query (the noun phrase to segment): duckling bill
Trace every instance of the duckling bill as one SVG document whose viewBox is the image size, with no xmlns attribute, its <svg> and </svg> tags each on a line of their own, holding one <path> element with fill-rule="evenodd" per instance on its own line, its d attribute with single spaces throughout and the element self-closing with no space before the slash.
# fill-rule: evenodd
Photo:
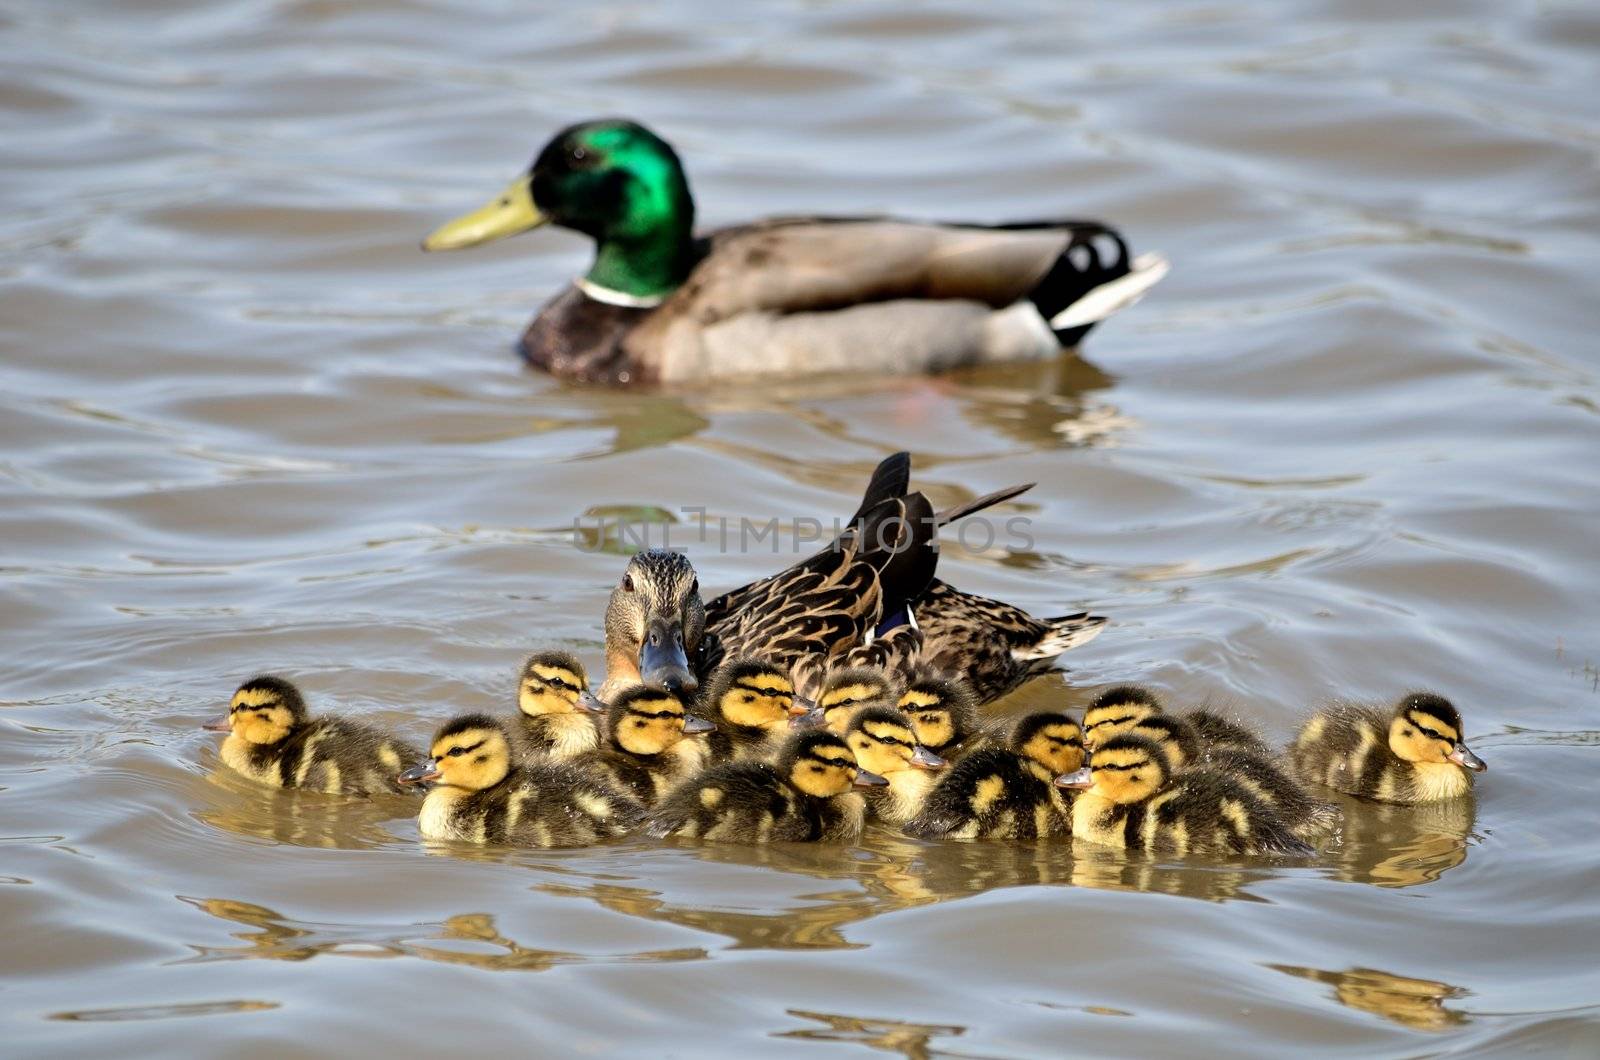
<svg viewBox="0 0 1600 1060">
<path fill-rule="evenodd" d="M 229 733 L 220 750 L 221 760 L 233 770 L 257 782 L 276 787 L 312 790 L 331 794 L 354 795 L 407 791 L 395 777 L 424 760 L 421 751 L 373 726 L 333 716 L 312 717 L 297 686 L 279 676 L 261 675 L 242 683 L 231 698 L 228 713 L 205 724 L 207 730 Z"/>
<path fill-rule="evenodd" d="M 578 123 L 557 133 L 522 174 L 485 206 L 439 227 L 422 242 L 427 251 L 472 247 L 553 223 L 591 237 L 597 250 L 590 270 L 540 311 L 521 339 L 527 361 L 560 377 L 613 384 L 682 383 L 735 377 L 788 376 L 834 371 L 921 372 L 975 363 L 1048 358 L 1077 343 L 1097 322 L 1140 299 L 1168 270 L 1159 254 L 1133 258 L 1120 234 L 1100 222 L 1067 221 L 995 226 L 926 223 L 886 219 L 776 218 L 695 235 L 695 208 L 682 163 L 666 141 L 636 122 L 614 119 Z"/>
</svg>

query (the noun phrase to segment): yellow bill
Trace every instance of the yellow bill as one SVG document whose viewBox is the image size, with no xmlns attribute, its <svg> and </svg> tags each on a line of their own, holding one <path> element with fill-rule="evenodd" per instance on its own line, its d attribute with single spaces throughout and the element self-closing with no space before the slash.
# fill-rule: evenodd
<svg viewBox="0 0 1600 1060">
<path fill-rule="evenodd" d="M 548 221 L 533 202 L 530 178 L 523 176 L 512 182 L 501 195 L 477 210 L 445 223 L 427 236 L 421 244 L 424 251 L 461 249 L 491 242 L 541 226 Z"/>
</svg>

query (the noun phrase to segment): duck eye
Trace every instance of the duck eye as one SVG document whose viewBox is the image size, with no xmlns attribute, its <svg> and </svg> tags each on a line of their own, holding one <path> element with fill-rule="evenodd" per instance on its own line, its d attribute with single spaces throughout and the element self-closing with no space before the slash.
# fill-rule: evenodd
<svg viewBox="0 0 1600 1060">
<path fill-rule="evenodd" d="M 450 757 L 458 757 L 465 753 L 465 749 L 460 747 L 456 747 L 449 750 L 446 754 Z"/>
<path fill-rule="evenodd" d="M 635 591 L 635 585 L 631 573 L 624 575 L 621 585 L 623 591 L 631 593 Z"/>
<path fill-rule="evenodd" d="M 571 156 L 574 161 L 583 162 L 587 157 L 587 152 L 584 147 L 578 146 L 573 149 Z"/>
</svg>

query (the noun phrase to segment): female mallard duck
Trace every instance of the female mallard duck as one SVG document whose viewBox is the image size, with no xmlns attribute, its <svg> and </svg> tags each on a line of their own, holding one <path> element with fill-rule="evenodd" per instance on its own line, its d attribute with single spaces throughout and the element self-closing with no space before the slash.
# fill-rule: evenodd
<svg viewBox="0 0 1600 1060">
<path fill-rule="evenodd" d="M 943 759 L 916 743 L 914 731 L 905 715 L 892 706 L 874 706 L 857 711 L 851 721 L 844 737 L 860 766 L 886 779 L 887 785 L 867 793 L 869 816 L 892 825 L 904 825 L 920 813 L 938 779 L 933 773 L 949 765 Z"/>
<path fill-rule="evenodd" d="M 970 688 L 964 680 L 944 674 L 929 667 L 919 667 L 910 677 L 898 701 L 898 706 L 910 719 L 918 743 L 945 758 L 971 735 L 976 725 L 977 705 Z"/>
<path fill-rule="evenodd" d="M 332 716 L 311 718 L 300 692 L 290 681 L 271 675 L 260 675 L 245 682 L 235 691 L 226 714 L 205 724 L 205 729 L 228 733 L 219 753 L 224 764 L 252 780 L 277 787 L 306 789 L 332 794 L 358 795 L 405 791 L 394 777 L 424 759 L 419 750 L 375 727 Z"/>
<path fill-rule="evenodd" d="M 702 697 L 703 708 L 716 727 L 708 736 L 709 759 L 714 762 L 770 759 L 790 734 L 792 718 L 804 713 L 804 708 L 796 708 L 794 690 L 789 674 L 782 668 L 759 658 L 737 658 L 724 663 L 713 676 Z"/>
<path fill-rule="evenodd" d="M 1102 743 L 1092 754 L 1089 765 L 1056 779 L 1056 785 L 1077 791 L 1072 807 L 1073 837 L 1110 846 L 1141 850 L 1156 854 L 1288 854 L 1307 857 L 1314 851 L 1296 836 L 1278 814 L 1238 782 L 1223 772 L 1202 768 L 1173 774 L 1160 747 L 1149 739 L 1125 732 Z"/>
<path fill-rule="evenodd" d="M 570 762 L 531 760 L 517 766 L 513 759 L 511 731 L 504 723 L 486 714 L 460 716 L 441 727 L 431 742 L 429 759 L 399 774 L 400 784 L 432 784 L 419 813 L 419 830 L 425 838 L 548 848 L 582 846 L 623 834 L 638 824 L 645 810 L 636 800 Z"/>
<path fill-rule="evenodd" d="M 680 781 L 700 770 L 708 758 L 708 747 L 696 736 L 714 731 L 715 724 L 688 714 L 682 701 L 673 694 L 638 685 L 619 694 L 608 708 L 604 746 L 572 758 L 573 765 L 605 778 L 649 807 Z"/>
<path fill-rule="evenodd" d="M 725 378 L 849 371 L 918 372 L 975 363 L 1045 358 L 1076 344 L 1095 323 L 1137 300 L 1168 271 L 1159 254 L 1131 258 L 1121 235 L 1097 221 L 1066 221 L 995 226 L 923 223 L 877 218 L 799 218 L 766 220 L 694 236 L 694 203 L 678 156 L 664 140 L 630 120 L 600 120 L 567 127 L 542 149 L 528 170 L 490 203 L 433 231 L 421 244 L 426 251 L 472 247 L 551 223 L 593 238 L 596 256 L 587 274 L 545 306 L 524 333 L 520 348 L 529 362 L 560 377 L 617 384 L 694 382 Z"/>
<path fill-rule="evenodd" d="M 859 767 L 848 745 L 839 736 L 812 728 L 789 737 L 772 763 L 753 761 L 730 762 L 711 767 L 672 790 L 648 820 L 646 833 L 658 838 L 676 836 L 744 843 L 795 841 L 849 842 L 861 836 L 866 806 L 854 789 L 886 784 L 883 778 Z"/>
<path fill-rule="evenodd" d="M 1383 802 L 1409 804 L 1433 802 L 1470 795 L 1473 785 L 1471 773 L 1485 771 L 1487 765 L 1465 745 L 1460 712 L 1447 700 L 1433 693 L 1414 693 L 1403 697 L 1388 717 L 1376 709 L 1346 704 L 1330 707 L 1309 718 L 1290 747 L 1290 757 L 1296 769 L 1307 782 L 1323 784 L 1343 793 Z"/>
<path fill-rule="evenodd" d="M 587 675 L 581 663 L 569 652 L 551 650 L 538 652 L 526 660 L 520 673 L 518 698 L 520 750 L 559 759 L 573 758 L 600 746 L 600 719 L 606 707 L 589 692 Z"/>
<path fill-rule="evenodd" d="M 681 553 L 664 550 L 643 551 L 633 558 L 608 603 L 605 622 L 607 674 L 601 698 L 639 681 L 660 688 L 691 690 L 728 657 L 755 655 L 796 675 L 796 667 L 822 671 L 831 665 L 873 658 L 868 648 L 894 641 L 893 657 L 874 660 L 905 669 L 922 660 L 966 679 L 982 704 L 1051 669 L 1058 654 L 1097 635 L 1106 619 L 1083 614 L 1038 621 L 1005 604 L 959 592 L 933 578 L 937 560 L 934 537 L 940 527 L 1024 492 L 1029 485 L 1008 488 L 935 513 L 923 493 L 908 490 L 909 456 L 899 452 L 878 464 L 856 513 L 830 546 L 792 567 L 703 603 L 693 565 Z M 899 647 L 910 644 L 914 650 L 903 658 Z"/>
<path fill-rule="evenodd" d="M 1071 834 L 1070 798 L 1054 781 L 1059 776 L 1075 772 L 1083 765 L 1084 755 L 1081 727 L 1067 714 L 1056 712 L 1040 712 L 1024 716 L 1012 727 L 1005 745 L 979 748 L 955 764 L 935 786 L 920 813 L 904 827 L 907 834 L 923 838 L 980 839 L 1032 839 Z"/>
</svg>

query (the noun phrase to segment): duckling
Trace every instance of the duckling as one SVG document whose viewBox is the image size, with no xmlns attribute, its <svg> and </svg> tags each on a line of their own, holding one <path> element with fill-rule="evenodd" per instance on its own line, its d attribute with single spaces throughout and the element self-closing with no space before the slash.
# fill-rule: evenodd
<svg viewBox="0 0 1600 1060">
<path fill-rule="evenodd" d="M 871 816 L 892 825 L 904 825 L 919 814 L 938 780 L 933 771 L 944 769 L 949 763 L 918 743 L 909 719 L 896 708 L 874 705 L 856 711 L 845 734 L 846 741 L 860 766 L 885 778 L 888 784 L 867 794 L 868 809 Z"/>
<path fill-rule="evenodd" d="M 1121 685 L 1108 690 L 1099 696 L 1086 708 L 1084 718 L 1084 743 L 1091 753 L 1114 736 L 1133 732 L 1155 742 L 1167 758 L 1170 771 L 1175 772 L 1198 761 L 1201 751 L 1200 742 L 1193 727 L 1181 718 L 1165 714 L 1158 698 L 1149 689 L 1135 685 Z"/>
<path fill-rule="evenodd" d="M 1274 811 L 1228 774 L 1208 769 L 1192 769 L 1174 775 L 1160 746 L 1143 737 L 1126 732 L 1104 741 L 1093 753 L 1089 765 L 1057 778 L 1056 785 L 1078 791 L 1072 806 L 1073 837 L 1114 847 L 1137 849 L 1156 854 L 1250 854 L 1275 853 L 1309 857 L 1313 852 Z"/>
<path fill-rule="evenodd" d="M 1208 755 L 1226 750 L 1236 750 L 1269 759 L 1273 754 L 1272 750 L 1262 738 L 1243 725 L 1224 717 L 1215 711 L 1199 707 L 1183 715 L 1194 729 Z"/>
<path fill-rule="evenodd" d="M 503 722 L 486 714 L 459 716 L 441 727 L 431 742 L 429 759 L 399 774 L 400 784 L 433 783 L 419 811 L 419 832 L 427 838 L 548 848 L 582 846 L 623 834 L 641 821 L 645 810 L 637 800 L 569 762 L 533 759 L 520 765 L 514 764 L 511 731 Z"/>
<path fill-rule="evenodd" d="M 978 748 L 951 768 L 936 785 L 919 814 L 905 828 L 907 834 L 924 838 L 980 839 L 1032 839 L 1071 834 L 1070 795 L 1053 783 L 1056 777 L 1079 770 L 1085 758 L 1080 727 L 1069 715 L 1057 712 L 1039 712 L 1022 717 L 1011 729 L 1006 745 Z"/>
<path fill-rule="evenodd" d="M 1473 790 L 1471 772 L 1483 772 L 1488 766 L 1465 745 L 1459 711 L 1447 700 L 1433 693 L 1419 692 L 1404 696 L 1387 719 L 1379 710 L 1347 704 L 1335 705 L 1309 718 L 1290 747 L 1291 761 L 1304 779 L 1349 794 L 1378 801 L 1407 804 L 1424 803 L 1466 796 Z"/>
<path fill-rule="evenodd" d="M 770 759 L 789 735 L 791 718 L 804 713 L 804 707 L 796 708 L 793 681 L 784 669 L 764 659 L 743 657 L 728 661 L 713 675 L 702 700 L 704 710 L 716 727 L 708 736 L 709 758 L 714 762 Z"/>
<path fill-rule="evenodd" d="M 966 740 L 974 731 L 977 708 L 975 697 L 969 685 L 959 677 L 950 677 L 930 668 L 922 668 L 913 674 L 898 702 L 899 708 L 909 716 L 919 744 L 944 757 Z"/>
<path fill-rule="evenodd" d="M 232 697 L 228 713 L 206 723 L 205 729 L 229 733 L 220 748 L 221 761 L 243 776 L 274 787 L 307 789 L 332 794 L 356 795 L 406 791 L 393 778 L 424 759 L 416 748 L 372 726 L 336 717 L 310 717 L 301 692 L 290 682 L 274 675 L 260 675 L 242 683 Z"/>
<path fill-rule="evenodd" d="M 775 762 L 739 761 L 714 766 L 683 783 L 669 793 L 647 822 L 646 833 L 659 839 L 670 836 L 693 837 L 739 843 L 810 841 L 842 842 L 860 838 L 867 808 L 855 788 L 886 785 L 885 779 L 859 767 L 846 741 L 822 729 L 809 729 L 792 735 L 781 747 Z"/>
<path fill-rule="evenodd" d="M 697 735 L 715 731 L 715 724 L 688 714 L 679 696 L 638 685 L 619 694 L 608 710 L 604 746 L 572 758 L 573 765 L 605 778 L 649 807 L 680 781 L 701 770 L 709 751 Z"/>
<path fill-rule="evenodd" d="M 868 667 L 846 667 L 829 673 L 819 693 L 817 704 L 804 718 L 805 724 L 818 724 L 837 735 L 845 735 L 857 714 L 866 709 L 894 709 L 900 697 L 900 687 L 896 678 L 887 671 Z"/>
<path fill-rule="evenodd" d="M 520 672 L 518 699 L 520 749 L 526 753 L 542 754 L 557 759 L 571 758 L 599 747 L 601 734 L 598 720 L 605 710 L 604 705 L 590 693 L 586 672 L 577 658 L 568 652 L 551 650 L 536 653 L 527 659 Z"/>
</svg>

